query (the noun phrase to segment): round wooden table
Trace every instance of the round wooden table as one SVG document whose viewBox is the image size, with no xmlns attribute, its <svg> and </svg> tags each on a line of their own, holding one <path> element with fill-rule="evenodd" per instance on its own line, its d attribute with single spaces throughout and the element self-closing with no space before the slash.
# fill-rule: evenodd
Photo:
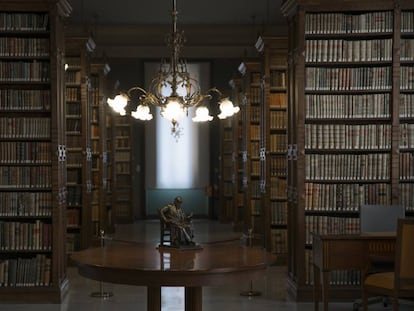
<svg viewBox="0 0 414 311">
<path fill-rule="evenodd" d="M 88 249 L 73 253 L 71 257 L 77 265 L 80 275 L 98 281 L 147 287 L 147 311 L 161 311 L 161 286 L 180 286 L 185 287 L 185 311 L 202 311 L 202 286 L 216 286 L 253 280 L 265 275 L 268 266 L 275 261 L 275 258 L 263 249 L 254 247 L 219 245 L 213 245 L 205 246 L 201 249 L 190 249 L 158 248 L 154 245 L 142 244 L 122 244 Z"/>
</svg>

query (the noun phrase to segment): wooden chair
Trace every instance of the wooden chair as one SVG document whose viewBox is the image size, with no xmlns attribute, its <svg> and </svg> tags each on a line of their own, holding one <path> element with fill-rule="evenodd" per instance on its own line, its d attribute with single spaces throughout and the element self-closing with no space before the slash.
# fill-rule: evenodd
<svg viewBox="0 0 414 311">
<path fill-rule="evenodd" d="M 362 286 L 363 308 L 364 311 L 368 311 L 368 295 L 382 295 L 391 297 L 394 311 L 399 311 L 399 298 L 414 298 L 414 246 L 414 218 L 398 219 L 394 271 L 392 272 L 387 272 L 368 274 L 364 278 Z"/>
</svg>

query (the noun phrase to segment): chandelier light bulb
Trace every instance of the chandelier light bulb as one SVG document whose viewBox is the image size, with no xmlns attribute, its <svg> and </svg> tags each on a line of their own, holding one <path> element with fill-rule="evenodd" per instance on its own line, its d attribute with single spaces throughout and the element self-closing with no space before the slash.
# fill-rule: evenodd
<svg viewBox="0 0 414 311">
<path fill-rule="evenodd" d="M 126 107 L 128 102 L 128 98 L 126 95 L 122 94 L 115 96 L 115 98 L 113 99 L 108 98 L 107 102 L 110 107 L 116 112 L 123 116 L 126 114 L 125 107 Z"/>
<path fill-rule="evenodd" d="M 195 112 L 195 117 L 194 117 L 191 119 L 195 122 L 202 122 L 211 121 L 213 118 L 213 116 L 209 115 L 209 111 L 207 107 L 203 106 L 199 107 L 198 107 Z"/>
<path fill-rule="evenodd" d="M 186 115 L 185 111 L 182 105 L 175 99 L 171 99 L 167 104 L 161 111 L 161 116 L 172 122 L 174 121 L 178 121 L 183 117 Z"/>
<path fill-rule="evenodd" d="M 224 119 L 228 117 L 232 116 L 240 111 L 240 108 L 237 106 L 233 106 L 233 104 L 228 98 L 224 98 L 224 99 L 220 101 L 220 105 L 219 105 L 221 113 L 217 116 L 221 119 Z"/>
<path fill-rule="evenodd" d="M 131 116 L 137 119 L 145 121 L 152 120 L 153 116 L 150 112 L 150 108 L 146 105 L 139 105 L 136 110 L 131 112 Z"/>
</svg>

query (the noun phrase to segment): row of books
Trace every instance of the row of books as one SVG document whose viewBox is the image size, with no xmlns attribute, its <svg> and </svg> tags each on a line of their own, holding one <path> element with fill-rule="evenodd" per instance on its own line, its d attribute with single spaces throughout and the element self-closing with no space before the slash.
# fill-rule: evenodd
<svg viewBox="0 0 414 311">
<path fill-rule="evenodd" d="M 361 282 L 362 272 L 359 270 L 333 270 L 329 272 L 329 284 L 332 286 L 359 286 Z M 305 283 L 308 285 L 314 285 L 314 276 L 312 254 L 312 250 L 308 248 L 305 252 Z"/>
<path fill-rule="evenodd" d="M 287 87 L 287 83 L 286 70 L 281 70 L 271 69 L 270 72 L 270 87 L 273 88 L 281 88 L 283 89 Z"/>
<path fill-rule="evenodd" d="M 287 120 L 286 111 L 276 110 L 271 110 L 270 113 L 270 129 L 275 130 L 285 130 L 287 127 Z"/>
<path fill-rule="evenodd" d="M 67 118 L 66 121 L 66 131 L 71 134 L 80 134 L 82 130 L 82 125 L 81 120 L 77 118 L 73 119 L 71 118 Z"/>
<path fill-rule="evenodd" d="M 259 104 L 261 103 L 262 95 L 262 89 L 259 87 L 250 87 L 249 89 L 249 93 L 248 97 L 250 105 L 251 104 Z"/>
<path fill-rule="evenodd" d="M 390 176 L 390 153 L 371 153 L 369 154 L 305 154 L 305 176 L 306 180 L 317 180 L 321 179 L 325 180 L 356 181 L 368 181 L 373 180 L 378 181 L 385 180 L 389 180 Z"/>
<path fill-rule="evenodd" d="M 230 139 L 225 140 L 224 138 L 222 141 L 222 151 L 224 154 L 228 154 L 233 152 L 233 149 L 234 141 Z"/>
<path fill-rule="evenodd" d="M 393 15 L 391 11 L 377 11 L 379 12 L 357 13 L 353 14 L 337 13 L 308 13 L 305 17 L 305 34 L 327 34 L 372 33 L 384 33 L 393 31 Z"/>
<path fill-rule="evenodd" d="M 16 62 L 2 61 L 0 59 L 0 82 L 49 82 L 50 78 L 50 64 L 45 61 L 39 61 L 35 60 L 31 62 L 23 61 Z"/>
<path fill-rule="evenodd" d="M 399 163 L 400 173 L 400 180 L 413 181 L 414 181 L 414 154 L 411 152 L 403 152 L 405 153 L 400 153 L 400 159 Z"/>
<path fill-rule="evenodd" d="M 273 254 L 286 254 L 288 250 L 288 237 L 287 230 L 285 229 L 271 229 L 270 238 L 271 238 L 270 249 Z"/>
<path fill-rule="evenodd" d="M 414 94 L 400 94 L 400 103 L 399 101 L 400 109 L 400 117 L 403 118 L 413 118 L 414 116 Z"/>
<path fill-rule="evenodd" d="M 122 148 L 130 148 L 131 144 L 131 139 L 128 135 L 127 137 L 115 137 L 115 148 L 119 149 Z"/>
<path fill-rule="evenodd" d="M 67 136 L 66 138 L 67 150 L 70 151 L 69 149 L 74 147 L 78 148 L 82 148 L 79 146 L 83 146 L 87 144 L 86 143 L 85 139 L 81 138 L 83 137 L 79 135 L 73 136 Z M 72 164 L 74 164 L 73 162 Z"/>
<path fill-rule="evenodd" d="M 414 69 L 413 67 L 405 66 L 401 66 L 400 69 L 400 89 L 403 90 L 413 90 L 414 88 Z"/>
<path fill-rule="evenodd" d="M 127 162 L 119 162 L 115 163 L 114 169 L 117 174 L 126 174 L 131 173 L 131 164 L 128 160 Z"/>
<path fill-rule="evenodd" d="M 305 45 L 305 62 L 360 62 L 383 61 L 392 61 L 392 39 L 353 40 L 335 39 L 319 39 L 315 40 L 306 40 Z"/>
<path fill-rule="evenodd" d="M 33 141 L 29 142 L 15 141 L 0 141 L 0 164 L 24 164 L 35 163 L 39 164 L 44 163 L 51 163 L 51 146 L 50 142 L 39 142 Z"/>
<path fill-rule="evenodd" d="M 0 188 L 42 188 L 51 187 L 51 182 L 52 170 L 50 166 L 0 166 Z"/>
<path fill-rule="evenodd" d="M 406 123 L 401 123 L 400 126 L 400 147 L 401 149 L 410 148 L 414 148 L 414 124 Z"/>
<path fill-rule="evenodd" d="M 81 72 L 77 70 L 78 71 L 70 70 L 66 70 L 65 73 L 66 84 L 73 84 L 80 85 L 81 81 Z"/>
<path fill-rule="evenodd" d="M 80 145 L 76 145 L 67 143 L 67 154 L 66 159 L 68 168 L 69 167 L 78 167 L 82 166 L 84 158 L 85 157 L 87 157 L 87 155 L 83 154 L 83 150 L 82 148 L 78 148 L 75 152 L 75 150 L 71 150 L 69 146 L 78 146 Z M 73 136 L 68 136 L 68 138 L 71 137 L 75 137 Z"/>
<path fill-rule="evenodd" d="M 250 128 L 250 139 L 253 140 L 260 140 L 261 134 L 260 129 L 260 125 L 251 125 Z"/>
<path fill-rule="evenodd" d="M 322 235 L 331 234 L 358 234 L 360 231 L 360 221 L 359 217 L 349 217 L 327 216 L 305 215 L 305 237 L 307 245 L 312 243 L 313 234 L 318 234 Z"/>
<path fill-rule="evenodd" d="M 287 93 L 285 92 L 271 92 L 269 95 L 269 106 L 272 108 L 281 108 L 283 109 L 287 107 Z"/>
<path fill-rule="evenodd" d="M 286 158 L 287 157 L 283 156 L 276 157 L 278 156 L 272 156 L 267 158 L 268 163 L 269 167 L 270 176 L 274 176 L 285 177 L 286 175 L 287 163 Z"/>
<path fill-rule="evenodd" d="M 365 119 L 372 118 L 390 118 L 390 93 L 382 93 L 380 94 L 355 94 L 351 95 L 341 94 L 306 94 L 305 98 L 306 118 L 323 119 L 357 119 L 361 118 Z M 414 100 L 409 99 L 414 96 L 408 95 L 404 95 L 406 106 L 409 106 L 411 102 L 414 103 Z M 414 108 L 411 109 L 414 116 Z"/>
<path fill-rule="evenodd" d="M 67 102 L 66 107 L 66 117 L 78 117 L 80 118 L 82 114 L 82 106 L 80 102 L 78 101 Z"/>
<path fill-rule="evenodd" d="M 270 220 L 272 225 L 286 225 L 287 223 L 287 202 L 285 201 L 271 201 L 270 204 L 270 210 L 271 220 Z"/>
<path fill-rule="evenodd" d="M 45 13 L 34 13 L 12 12 L 0 12 L 0 30 L 5 31 L 43 31 L 47 30 L 49 23 L 49 15 Z"/>
<path fill-rule="evenodd" d="M 287 179 L 285 178 L 275 177 L 271 177 L 270 180 L 270 197 L 272 200 L 279 199 L 285 199 L 287 195 L 286 188 L 287 190 Z"/>
<path fill-rule="evenodd" d="M 251 170 L 250 174 L 253 176 L 260 176 L 261 174 L 261 168 L 262 164 L 261 161 L 256 160 L 252 160 L 251 163 Z"/>
<path fill-rule="evenodd" d="M 25 258 L 7 259 L 0 261 L 0 287 L 19 287 L 42 286 L 51 286 L 51 258 L 50 258 L 43 254 L 38 254 L 32 258 Z"/>
<path fill-rule="evenodd" d="M 50 223 L 46 223 L 36 219 L 35 222 L 16 222 L 0 221 L 0 249 L 12 251 L 19 250 L 52 250 L 52 226 Z"/>
<path fill-rule="evenodd" d="M 0 37 L 0 56 L 17 57 L 45 57 L 49 56 L 49 38 L 41 38 L 31 37 L 27 38 L 21 37 Z"/>
<path fill-rule="evenodd" d="M 269 140 L 270 152 L 286 152 L 287 150 L 287 138 L 285 134 L 272 134 L 269 136 Z"/>
<path fill-rule="evenodd" d="M 365 204 L 378 204 L 385 205 L 390 203 L 391 199 L 391 191 L 390 184 L 384 183 L 360 184 L 352 184 L 334 183 L 330 184 L 320 183 L 309 183 L 305 183 L 305 210 L 312 211 L 359 211 L 360 207 Z"/>
<path fill-rule="evenodd" d="M 305 90 L 309 91 L 314 90 L 391 90 L 392 81 L 391 76 L 392 68 L 383 66 L 384 67 L 357 67 L 353 68 L 343 67 L 338 68 L 318 67 L 306 67 L 306 85 Z"/>
<path fill-rule="evenodd" d="M 50 134 L 51 122 L 50 118 L 42 117 L 0 117 L 0 138 L 39 138 L 43 138 L 50 139 Z"/>
<path fill-rule="evenodd" d="M 391 148 L 391 124 L 368 124 L 364 125 L 334 124 L 305 124 L 306 137 L 305 142 L 305 149 L 361 149 L 368 150 L 387 149 Z"/>
<path fill-rule="evenodd" d="M 404 207 L 406 211 L 410 211 L 410 212 L 414 211 L 414 184 L 412 183 L 400 183 L 400 204 Z"/>
<path fill-rule="evenodd" d="M 50 111 L 50 90 L 38 90 L 16 89 L 0 89 L 0 110 L 21 110 L 28 111 L 40 110 Z"/>
<path fill-rule="evenodd" d="M 81 206 L 82 204 L 82 185 L 75 185 L 77 186 L 72 185 L 71 186 L 67 186 L 67 189 L 66 202 L 68 206 Z"/>
<path fill-rule="evenodd" d="M 66 87 L 65 95 L 66 101 L 79 101 L 80 99 L 80 89 L 75 87 Z"/>
<path fill-rule="evenodd" d="M 252 141 L 250 144 L 250 154 L 252 158 L 256 158 L 256 159 L 260 157 L 260 150 L 261 146 L 260 141 L 259 141 L 255 140 L 257 141 Z"/>
<path fill-rule="evenodd" d="M 66 220 L 67 227 L 76 227 L 80 225 L 80 210 L 76 208 L 70 208 L 66 210 Z"/>
<path fill-rule="evenodd" d="M 19 216 L 42 217 L 47 216 L 51 216 L 52 206 L 52 194 L 49 192 L 0 192 L 0 217 Z"/>
<path fill-rule="evenodd" d="M 116 162 L 130 162 L 131 158 L 131 152 L 129 151 L 117 151 L 114 156 L 115 163 Z"/>
<path fill-rule="evenodd" d="M 261 121 L 261 107 L 257 105 L 254 105 L 250 106 L 250 122 L 255 123 L 257 123 Z"/>
<path fill-rule="evenodd" d="M 222 189 L 224 197 L 225 196 L 232 196 L 233 194 L 233 183 L 228 181 L 224 181 L 223 184 L 223 189 Z"/>
<path fill-rule="evenodd" d="M 401 31 L 404 32 L 414 32 L 414 12 L 412 11 L 402 11 L 401 14 Z"/>
<path fill-rule="evenodd" d="M 414 59 L 414 39 L 407 39 L 401 38 L 401 43 L 400 60 L 407 61 L 413 61 Z"/>
</svg>

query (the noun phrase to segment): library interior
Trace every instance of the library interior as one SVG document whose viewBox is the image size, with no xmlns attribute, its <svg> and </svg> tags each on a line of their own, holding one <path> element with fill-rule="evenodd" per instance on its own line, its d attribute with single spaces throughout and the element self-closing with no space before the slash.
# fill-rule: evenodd
<svg viewBox="0 0 414 311">
<path fill-rule="evenodd" d="M 261 0 L 251 1 L 125 0 L 2 0 L 0 8 L 0 310 L 14 311 L 131 310 L 166 311 L 237 310 L 346 311 L 414 310 L 414 112 L 414 2 L 410 0 Z"/>
</svg>

